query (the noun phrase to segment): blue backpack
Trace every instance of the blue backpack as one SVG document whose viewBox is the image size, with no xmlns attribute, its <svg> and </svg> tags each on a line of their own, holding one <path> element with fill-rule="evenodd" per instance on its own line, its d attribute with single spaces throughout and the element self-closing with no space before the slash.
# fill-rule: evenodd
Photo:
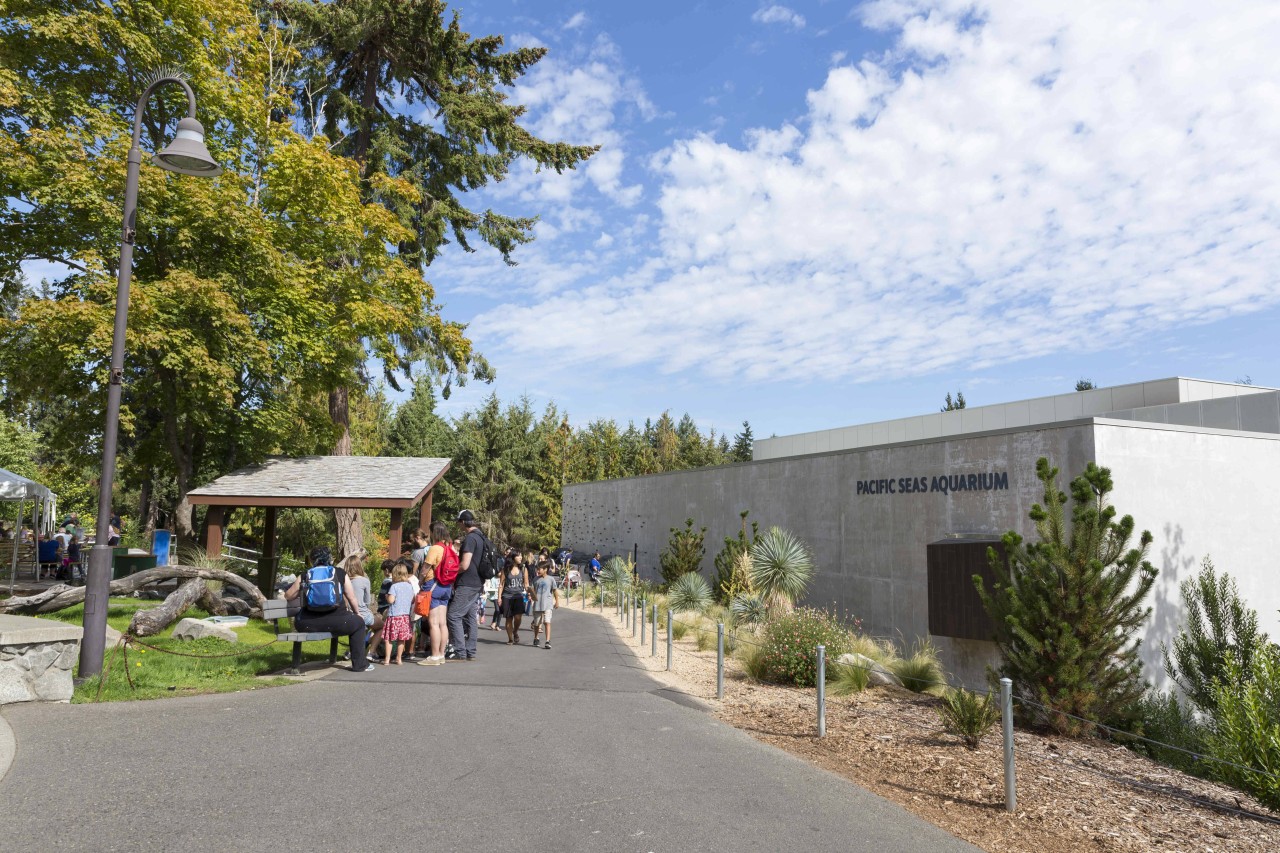
<svg viewBox="0 0 1280 853">
<path fill-rule="evenodd" d="M 337 569 L 332 566 L 316 566 L 306 571 L 301 582 L 304 607 L 309 611 L 319 613 L 332 612 L 339 608 L 342 598 L 342 592 L 337 575 Z"/>
</svg>

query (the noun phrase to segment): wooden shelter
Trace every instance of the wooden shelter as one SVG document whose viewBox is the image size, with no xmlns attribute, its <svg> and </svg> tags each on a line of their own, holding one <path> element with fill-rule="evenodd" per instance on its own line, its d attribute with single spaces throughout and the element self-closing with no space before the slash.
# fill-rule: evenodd
<svg viewBox="0 0 1280 853">
<path fill-rule="evenodd" d="M 422 502 L 422 517 L 430 520 L 434 488 L 448 470 L 452 460 L 444 458 L 337 456 L 310 456 L 298 458 L 273 458 L 224 475 L 208 485 L 187 493 L 190 504 L 207 506 L 206 552 L 214 556 L 222 551 L 225 511 L 233 507 L 263 507 L 267 511 L 262 550 L 265 563 L 274 568 L 276 554 L 275 537 L 277 509 L 305 507 L 362 509 L 367 508 L 390 509 L 389 555 L 400 555 L 404 511 Z M 275 578 L 260 578 L 260 588 L 269 589 Z"/>
</svg>

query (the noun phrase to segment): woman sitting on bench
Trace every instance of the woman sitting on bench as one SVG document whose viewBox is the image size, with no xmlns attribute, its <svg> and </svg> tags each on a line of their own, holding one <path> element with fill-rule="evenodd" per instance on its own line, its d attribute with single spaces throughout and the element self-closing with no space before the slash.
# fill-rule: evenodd
<svg viewBox="0 0 1280 853">
<path fill-rule="evenodd" d="M 346 572 L 340 568 L 335 568 L 334 581 L 341 592 L 336 608 L 318 612 L 309 608 L 306 596 L 302 598 L 302 608 L 295 618 L 296 629 L 301 632 L 327 632 L 337 636 L 349 636 L 353 672 L 373 671 L 374 667 L 366 658 L 366 628 L 364 619 L 359 615 L 359 606 L 354 590 Z M 329 549 L 322 546 L 314 549 L 310 556 L 312 567 L 331 567 L 332 561 Z M 302 592 L 303 579 L 311 572 L 307 572 L 297 578 L 284 594 L 285 599 L 291 601 L 298 598 Z"/>
</svg>

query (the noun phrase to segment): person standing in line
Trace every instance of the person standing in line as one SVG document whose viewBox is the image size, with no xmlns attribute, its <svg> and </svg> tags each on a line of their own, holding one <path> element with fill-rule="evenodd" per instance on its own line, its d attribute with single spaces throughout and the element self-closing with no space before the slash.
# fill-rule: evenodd
<svg viewBox="0 0 1280 853">
<path fill-rule="evenodd" d="M 448 604 L 452 597 L 453 585 L 445 580 L 456 580 L 458 557 L 450 541 L 448 529 L 444 523 L 438 521 L 431 524 L 430 545 L 425 552 L 421 569 L 421 588 L 432 592 L 431 606 L 424 629 L 428 637 L 429 647 L 426 659 L 419 661 L 420 665 L 437 665 L 444 661 L 448 629 L 446 616 Z"/>
<path fill-rule="evenodd" d="M 460 554 L 459 573 L 453 585 L 453 594 L 448 606 L 447 615 L 449 641 L 454 647 L 454 656 L 451 660 L 475 661 L 478 630 L 476 603 L 483 586 L 478 570 L 480 561 L 483 557 L 486 540 L 476 523 L 474 512 L 464 509 L 458 516 L 458 522 L 464 533 Z"/>
<path fill-rule="evenodd" d="M 540 628 L 544 629 L 544 648 L 550 649 L 552 613 L 559 605 L 558 581 L 549 574 L 550 565 L 545 561 L 537 566 L 537 576 L 532 585 L 533 605 L 533 637 L 532 644 L 535 648 L 539 646 L 538 636 Z"/>
<path fill-rule="evenodd" d="M 395 665 L 402 664 L 406 645 L 413 641 L 413 631 L 410 619 L 415 592 L 409 580 L 410 574 L 409 566 L 403 561 L 398 561 L 392 571 L 393 583 L 388 595 L 389 607 L 383 629 L 382 641 L 385 645 L 384 665 L 390 665 L 393 648 L 396 653 Z"/>
<path fill-rule="evenodd" d="M 493 605 L 493 615 L 491 621 L 491 629 L 495 631 L 499 630 L 501 625 L 501 604 L 500 593 L 502 581 L 498 576 L 484 581 L 483 590 L 484 600 Z"/>
</svg>

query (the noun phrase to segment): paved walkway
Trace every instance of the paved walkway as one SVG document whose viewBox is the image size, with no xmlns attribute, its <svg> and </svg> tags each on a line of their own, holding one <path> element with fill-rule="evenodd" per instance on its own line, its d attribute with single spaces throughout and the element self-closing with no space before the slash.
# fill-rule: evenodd
<svg viewBox="0 0 1280 853">
<path fill-rule="evenodd" d="M 505 644 L 505 635 L 484 630 L 476 663 L 390 666 L 367 674 L 339 673 L 311 683 L 245 693 L 99 705 L 10 705 L 2 712 L 17 736 L 17 757 L 0 786 L 0 850 L 329 850 L 728 851 L 973 851 L 972 847 L 869 793 L 718 722 L 652 681 L 599 616 L 563 609 L 557 613 L 553 650 Z"/>
</svg>

